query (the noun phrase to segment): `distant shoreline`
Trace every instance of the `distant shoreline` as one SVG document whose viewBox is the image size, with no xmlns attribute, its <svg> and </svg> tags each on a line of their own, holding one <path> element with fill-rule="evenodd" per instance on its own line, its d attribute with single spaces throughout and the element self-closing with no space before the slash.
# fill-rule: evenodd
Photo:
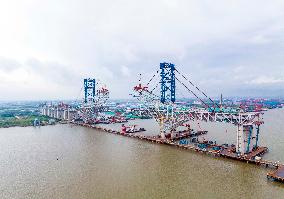
<svg viewBox="0 0 284 199">
<path fill-rule="evenodd" d="M 38 119 L 39 123 L 37 126 L 41 126 L 50 125 L 50 119 L 51 121 L 52 118 L 45 116 L 35 115 L 31 115 L 33 116 L 15 117 L 2 117 L 0 121 L 0 128 L 20 127 L 25 127 L 34 126 L 34 121 Z M 58 122 L 58 121 L 53 119 L 54 121 L 51 124 L 54 124 Z"/>
</svg>

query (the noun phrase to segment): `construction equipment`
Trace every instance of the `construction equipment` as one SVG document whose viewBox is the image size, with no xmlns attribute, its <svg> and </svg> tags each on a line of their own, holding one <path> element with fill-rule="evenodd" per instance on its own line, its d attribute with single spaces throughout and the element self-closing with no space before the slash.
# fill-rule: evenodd
<svg viewBox="0 0 284 199">
<path fill-rule="evenodd" d="M 162 139 L 166 139 L 166 134 L 170 134 L 172 140 L 176 134 L 176 129 L 181 126 L 184 126 L 186 122 L 192 121 L 221 122 L 230 123 L 237 126 L 237 141 L 236 150 L 238 154 L 243 155 L 248 153 L 257 148 L 259 138 L 260 126 L 263 122 L 262 118 L 263 112 L 247 112 L 241 109 L 239 110 L 225 112 L 230 109 L 222 109 L 218 101 L 217 103 L 213 100 L 183 74 L 177 70 L 174 64 L 163 62 L 165 63 L 160 63 L 160 71 L 159 69 L 145 86 L 141 82 L 141 76 L 140 74 L 139 84 L 133 88 L 135 93 L 133 96 L 139 100 L 148 110 L 151 115 L 158 123 L 160 127 L 160 136 Z M 187 106 L 182 106 L 176 102 L 176 92 L 178 91 L 176 83 L 189 94 L 193 95 L 199 101 L 202 106 L 201 107 Z M 159 94 L 153 93 L 158 87 L 158 85 L 154 85 L 151 89 L 151 83 L 156 78 L 158 73 L 160 74 L 160 79 L 157 84 L 160 84 L 160 90 Z"/>
<path fill-rule="evenodd" d="M 80 109 L 80 114 L 85 124 L 86 123 L 95 123 L 96 119 L 99 117 L 103 117 L 104 112 L 107 110 L 107 102 L 109 98 L 109 91 L 104 84 L 104 86 L 99 85 L 99 84 L 95 79 L 87 78 L 89 79 L 84 79 L 84 99 L 82 105 Z"/>
</svg>

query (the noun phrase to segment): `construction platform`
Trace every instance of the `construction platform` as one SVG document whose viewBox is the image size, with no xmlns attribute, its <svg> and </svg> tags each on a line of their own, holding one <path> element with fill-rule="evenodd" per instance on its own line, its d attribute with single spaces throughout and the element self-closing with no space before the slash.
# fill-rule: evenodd
<svg viewBox="0 0 284 199">
<path fill-rule="evenodd" d="M 169 140 L 174 141 L 175 141 L 188 138 L 192 137 L 196 137 L 202 135 L 207 134 L 208 131 L 203 131 L 191 132 L 184 130 L 186 131 L 179 131 L 177 132 L 175 137 L 171 138 L 169 133 L 168 135 L 165 136 L 168 137 Z M 158 139 L 162 139 L 161 138 L 160 136 L 152 136 L 152 138 Z"/>
<path fill-rule="evenodd" d="M 268 151 L 268 148 L 266 147 L 257 147 L 257 149 L 241 157 L 246 161 L 248 160 L 251 161 L 255 161 L 255 157 L 257 156 L 261 156 Z M 230 148 L 226 148 L 222 150 L 221 149 L 220 155 L 230 158 L 235 159 L 240 159 L 240 157 L 235 151 L 235 147 L 228 147 Z"/>
<path fill-rule="evenodd" d="M 273 172 L 267 173 L 267 177 L 268 179 L 272 179 L 277 181 L 282 182 L 284 183 L 284 166 L 280 166 L 278 169 Z"/>
<path fill-rule="evenodd" d="M 277 169 L 276 171 L 267 174 L 267 177 L 277 180 L 284 183 L 284 165 L 277 162 L 262 160 L 255 157 L 262 155 L 268 151 L 268 147 L 259 147 L 255 150 L 245 155 L 240 155 L 236 153 L 234 147 L 224 147 L 216 145 L 221 148 L 218 150 L 214 150 L 215 144 L 209 146 L 205 148 L 201 148 L 196 144 L 181 144 L 174 141 L 176 140 L 167 139 L 163 139 L 158 136 L 148 136 L 142 135 L 138 133 L 122 133 L 116 130 L 109 129 L 101 127 L 94 125 L 75 123 L 73 121 L 73 124 L 82 126 L 99 130 L 110 133 L 127 137 L 136 138 L 142 140 L 148 141 L 149 142 L 168 145 L 177 147 L 182 149 L 189 150 L 209 155 L 213 155 L 215 157 L 219 157 L 228 158 L 253 164 L 272 168 Z M 179 139 L 182 137 L 184 138 L 193 136 L 193 133 L 184 133 Z M 207 133 L 206 130 L 198 133 L 200 135 Z"/>
</svg>

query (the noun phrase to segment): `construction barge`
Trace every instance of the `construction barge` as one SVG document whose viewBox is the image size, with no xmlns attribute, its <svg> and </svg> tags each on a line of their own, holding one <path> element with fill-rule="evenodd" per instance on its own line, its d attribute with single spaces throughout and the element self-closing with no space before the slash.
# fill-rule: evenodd
<svg viewBox="0 0 284 199">
<path fill-rule="evenodd" d="M 270 179 L 272 179 L 276 181 L 284 183 L 284 167 L 283 165 L 281 166 L 276 170 L 272 172 L 270 172 L 267 174 L 267 178 Z"/>
<path fill-rule="evenodd" d="M 262 159 L 258 158 L 268 151 L 268 147 L 259 147 L 253 151 L 246 155 L 240 156 L 235 152 L 235 148 L 233 146 L 227 147 L 216 145 L 216 143 L 209 147 L 203 148 L 199 145 L 189 144 L 188 143 L 184 144 L 178 143 L 175 141 L 196 136 L 202 135 L 207 133 L 207 131 L 200 131 L 195 133 L 182 131 L 180 132 L 179 136 L 172 139 L 163 139 L 159 136 L 147 136 L 136 133 L 123 133 L 119 131 L 98 126 L 88 124 L 71 122 L 73 124 L 94 129 L 114 134 L 138 139 L 143 140 L 150 142 L 159 144 L 163 144 L 173 146 L 182 149 L 189 150 L 209 155 L 213 155 L 215 157 L 220 157 L 232 159 L 244 162 L 266 167 L 267 168 L 272 168 L 277 170 L 267 173 L 267 178 L 284 183 L 284 165 L 278 162 L 269 161 L 265 160 L 260 160 Z"/>
</svg>

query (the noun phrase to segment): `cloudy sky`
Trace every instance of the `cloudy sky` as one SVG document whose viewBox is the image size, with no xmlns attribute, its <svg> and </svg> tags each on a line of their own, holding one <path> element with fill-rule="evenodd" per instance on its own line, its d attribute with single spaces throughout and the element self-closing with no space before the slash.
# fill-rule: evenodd
<svg viewBox="0 0 284 199">
<path fill-rule="evenodd" d="M 143 73 L 142 77 L 146 82 L 158 67 L 160 62 L 165 61 L 175 63 L 178 68 L 211 96 L 216 96 L 222 93 L 226 96 L 284 96 L 284 0 L 219 0 L 215 1 L 207 0 L 145 0 L 141 1 L 129 0 L 62 0 L 0 0 L 0 100 L 59 99 L 78 99 L 84 77 L 94 77 L 109 87 L 112 98 L 128 98 L 132 88 L 138 80 L 138 74 Z"/>
</svg>

